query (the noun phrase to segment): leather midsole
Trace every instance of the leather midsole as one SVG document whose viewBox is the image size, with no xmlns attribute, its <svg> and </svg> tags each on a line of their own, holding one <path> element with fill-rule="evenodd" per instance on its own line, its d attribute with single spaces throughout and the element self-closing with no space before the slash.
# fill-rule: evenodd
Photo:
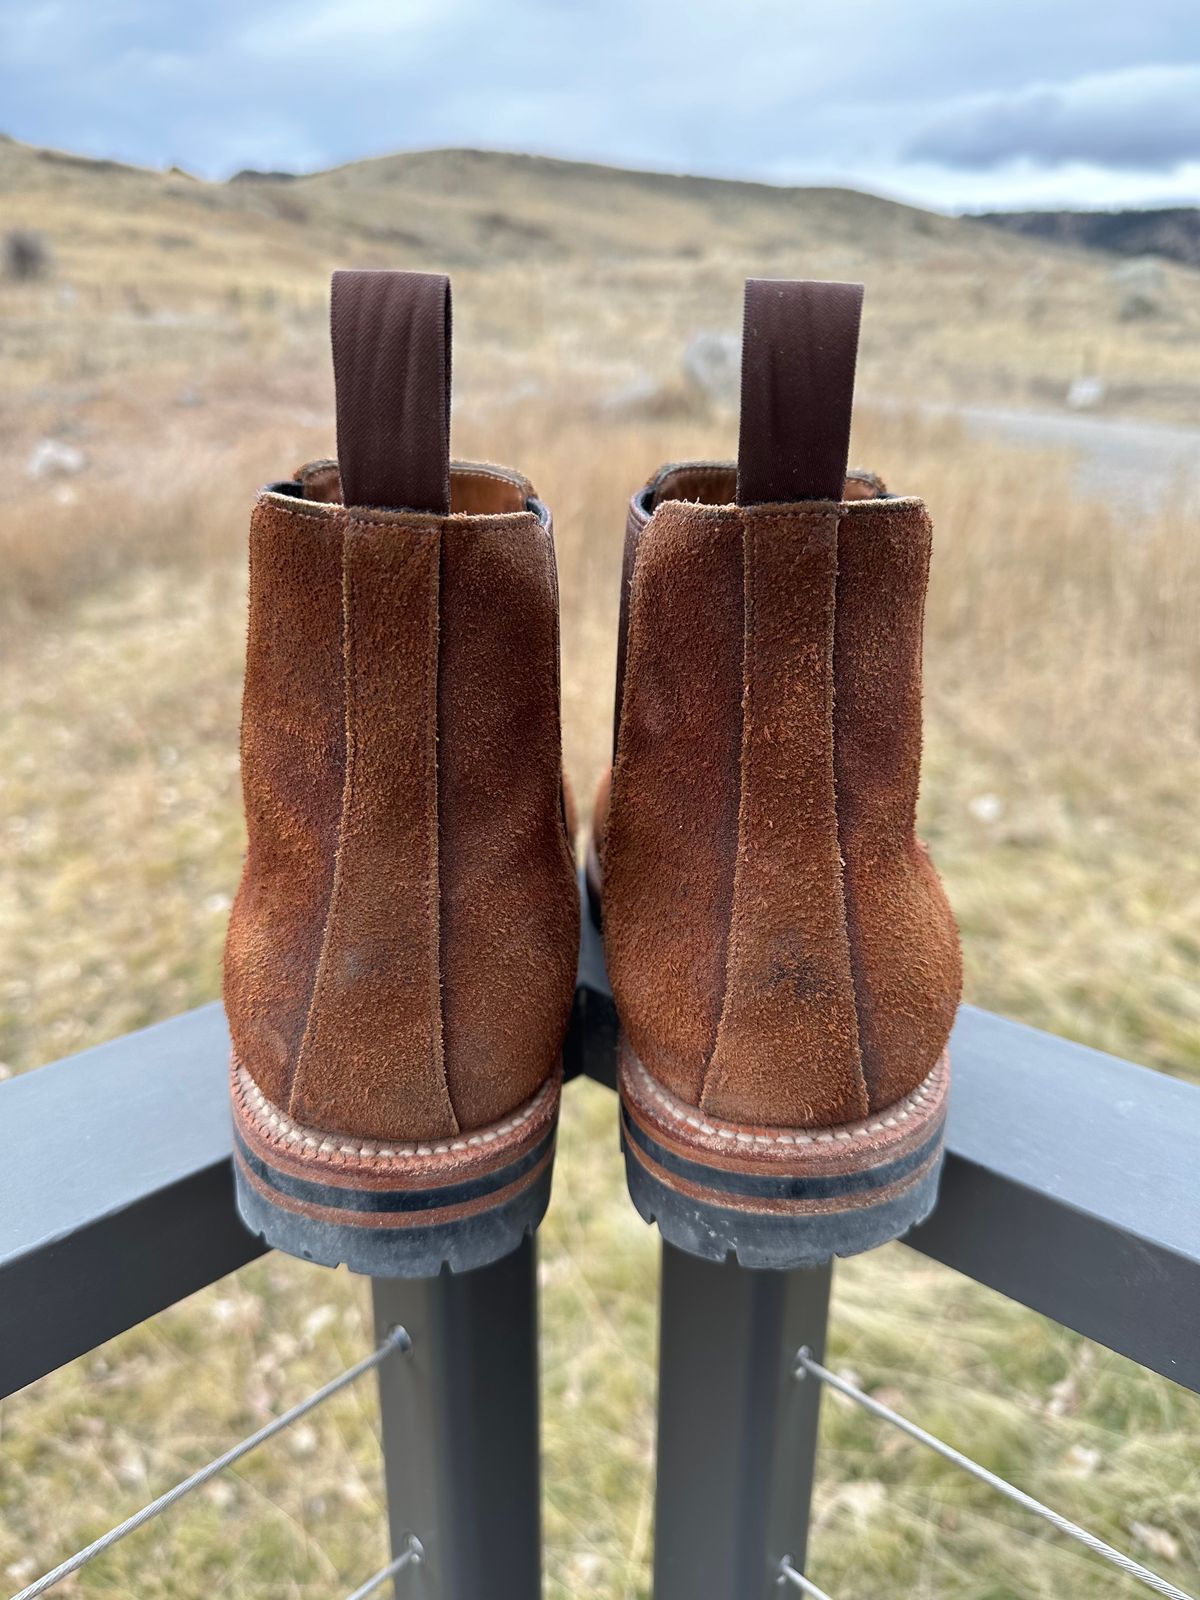
<svg viewBox="0 0 1200 1600">
<path fill-rule="evenodd" d="M 696 1163 L 705 1170 L 745 1176 L 833 1178 L 860 1174 L 911 1158 L 944 1123 L 948 1099 L 949 1061 L 945 1053 L 923 1082 L 899 1103 L 857 1122 L 836 1127 L 788 1128 L 725 1123 L 678 1099 L 656 1080 L 622 1038 L 620 1049 L 619 1086 L 623 1108 L 649 1139 L 682 1161 Z"/>
<path fill-rule="evenodd" d="M 268 1101 L 235 1058 L 231 1064 L 231 1090 L 236 1134 L 247 1150 L 272 1170 L 291 1179 L 341 1191 L 407 1193 L 493 1179 L 497 1173 L 528 1156 L 556 1127 L 561 1090 L 561 1073 L 556 1073 L 531 1099 L 497 1124 L 436 1141 L 385 1144 L 303 1127 Z"/>
</svg>

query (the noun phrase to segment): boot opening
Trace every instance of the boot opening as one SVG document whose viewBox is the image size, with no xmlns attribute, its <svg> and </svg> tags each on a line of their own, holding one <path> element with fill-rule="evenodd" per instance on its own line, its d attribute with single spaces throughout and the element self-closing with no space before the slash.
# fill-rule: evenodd
<svg viewBox="0 0 1200 1600">
<path fill-rule="evenodd" d="M 648 518 L 663 502 L 675 500 L 718 506 L 734 503 L 736 496 L 737 468 L 735 463 L 698 462 L 668 465 L 660 470 L 638 497 L 638 505 Z M 846 501 L 889 497 L 885 484 L 873 473 L 857 469 L 848 473 L 843 497 Z"/>
<path fill-rule="evenodd" d="M 507 468 L 472 462 L 453 462 L 450 469 L 451 515 L 492 516 L 530 511 L 545 523 L 549 514 L 536 496 L 532 485 L 524 476 Z M 270 491 L 309 501 L 340 504 L 343 495 L 337 461 L 321 460 L 299 468 L 293 479 L 267 485 Z"/>
</svg>

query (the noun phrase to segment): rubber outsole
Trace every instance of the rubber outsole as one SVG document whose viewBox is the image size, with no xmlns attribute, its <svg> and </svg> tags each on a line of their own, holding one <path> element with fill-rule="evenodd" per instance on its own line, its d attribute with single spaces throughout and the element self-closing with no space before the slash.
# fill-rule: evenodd
<svg viewBox="0 0 1200 1600">
<path fill-rule="evenodd" d="M 384 1146 L 375 1141 L 360 1142 L 302 1127 L 268 1102 L 236 1060 L 233 1065 L 234 1165 L 237 1207 L 245 1225 L 268 1245 L 305 1260 L 375 1277 L 431 1279 L 445 1270 L 458 1274 L 486 1266 L 512 1252 L 541 1223 L 550 1199 L 559 1094 L 558 1080 L 549 1083 L 525 1106 L 494 1127 L 429 1145 Z"/>
<path fill-rule="evenodd" d="M 946 1057 L 910 1097 L 873 1117 L 837 1128 L 793 1130 L 745 1127 L 718 1121 L 677 1100 L 656 1082 L 623 1042 L 621 1068 L 621 1136 L 631 1199 L 645 1222 L 657 1224 L 664 1239 L 690 1254 L 719 1263 L 734 1257 L 743 1267 L 776 1270 L 810 1267 L 866 1251 L 903 1235 L 933 1211 L 944 1154 L 944 1130 L 949 1071 Z"/>
<path fill-rule="evenodd" d="M 458 1274 L 492 1264 L 517 1249 L 525 1237 L 537 1229 L 547 1209 L 551 1191 L 550 1168 L 518 1195 L 491 1209 L 458 1223 L 420 1227 L 369 1229 L 318 1221 L 279 1208 L 248 1182 L 240 1164 L 235 1169 L 237 1207 L 245 1226 L 271 1247 L 308 1261 L 332 1267 L 344 1264 L 351 1272 L 379 1278 L 425 1279 L 438 1277 L 443 1270 Z"/>
</svg>

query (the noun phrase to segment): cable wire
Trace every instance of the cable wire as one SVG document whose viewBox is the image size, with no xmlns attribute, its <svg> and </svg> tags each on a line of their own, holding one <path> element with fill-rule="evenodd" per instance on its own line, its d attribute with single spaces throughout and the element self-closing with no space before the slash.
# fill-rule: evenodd
<svg viewBox="0 0 1200 1600">
<path fill-rule="evenodd" d="M 394 1353 L 411 1349 L 411 1339 L 402 1327 L 391 1330 L 377 1349 L 305 1399 L 167 1491 L 149 1504 L 19 1592 L 11 1600 L 35 1600 L 129 1535 L 171 1507 L 192 1491 L 210 1481 L 256 1448 L 308 1414 L 322 1403 L 354 1382 Z"/>
<path fill-rule="evenodd" d="M 379 1588 L 382 1584 L 408 1566 L 420 1564 L 424 1553 L 419 1540 L 413 1535 L 409 1535 L 407 1547 L 403 1553 L 368 1579 L 349 1596 L 346 1600 L 365 1600 Z"/>
<path fill-rule="evenodd" d="M 780 1582 L 785 1581 L 809 1596 L 814 1600 L 830 1600 L 830 1597 L 796 1569 L 793 1566 L 789 1558 L 785 1557 L 780 1564 Z"/>
<path fill-rule="evenodd" d="M 880 1419 L 886 1421 L 1022 1507 L 1030 1511 L 1136 1580 L 1171 1600 L 1197 1600 L 1192 1596 L 1077 1524 L 1068 1519 L 881 1403 L 813 1359 L 807 1347 L 801 1347 L 796 1358 L 796 1376 L 802 1378 L 808 1373 Z"/>
</svg>

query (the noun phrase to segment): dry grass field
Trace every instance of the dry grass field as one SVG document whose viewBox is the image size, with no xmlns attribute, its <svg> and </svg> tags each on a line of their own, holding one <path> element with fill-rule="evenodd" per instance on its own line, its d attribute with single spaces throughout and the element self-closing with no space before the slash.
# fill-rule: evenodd
<svg viewBox="0 0 1200 1600">
<path fill-rule="evenodd" d="M 862 275 L 869 287 L 855 459 L 930 502 L 937 534 L 926 653 L 927 756 L 922 819 L 962 923 L 970 1000 L 1200 1082 L 1200 869 L 1195 812 L 1200 766 L 1200 512 L 1181 494 L 1152 516 L 1079 500 L 1066 458 L 987 445 L 920 407 L 927 399 L 1059 403 L 1074 377 L 1098 372 L 1123 411 L 1181 420 L 1200 395 L 1200 274 L 1170 271 L 1171 317 L 1122 321 L 1106 264 L 853 194 L 706 183 L 467 153 L 392 158 L 293 182 L 261 179 L 217 186 L 0 145 L 0 217 L 46 235 L 53 265 L 42 281 L 0 284 L 3 351 L 0 648 L 0 1061 L 14 1073 L 211 998 L 241 849 L 236 736 L 244 615 L 243 540 L 254 485 L 332 449 L 324 280 L 332 264 L 448 266 L 456 281 L 457 452 L 521 465 L 555 509 L 563 596 L 564 739 L 575 790 L 586 798 L 606 756 L 623 499 L 662 459 L 731 453 L 736 423 L 682 381 L 679 355 L 696 329 L 736 327 L 741 275 Z M 1200 1578 L 1200 1401 L 894 1245 L 838 1269 L 831 1359 L 882 1397 L 1184 1585 Z M 22 1584 L 362 1352 L 370 1333 L 362 1284 L 271 1257 L 0 1405 L 0 1591 Z M 656 1244 L 623 1197 L 611 1096 L 580 1084 L 568 1092 L 554 1202 L 542 1239 L 548 1595 L 628 1600 L 649 1595 Z M 382 1502 L 370 1387 L 364 1384 L 62 1588 L 74 1596 L 269 1598 L 344 1594 L 383 1556 Z M 813 1574 L 839 1600 L 1105 1597 L 1126 1591 L 1107 1569 L 837 1401 L 826 1405 Z M 25 462 L 45 437 L 81 451 L 82 471 L 32 479 Z"/>
</svg>

